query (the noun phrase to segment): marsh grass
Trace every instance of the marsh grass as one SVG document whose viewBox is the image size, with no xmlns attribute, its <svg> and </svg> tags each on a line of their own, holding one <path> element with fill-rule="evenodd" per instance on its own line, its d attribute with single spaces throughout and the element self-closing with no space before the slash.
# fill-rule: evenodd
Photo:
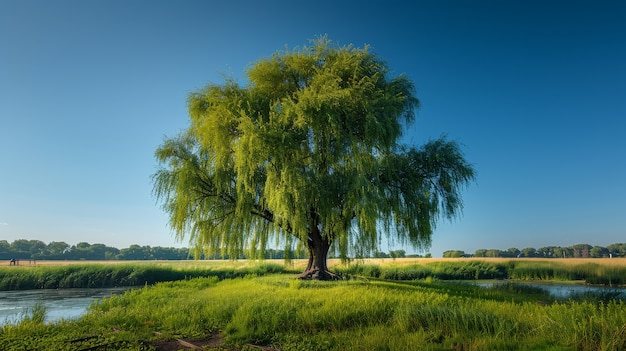
<svg viewBox="0 0 626 351">
<path fill-rule="evenodd" d="M 267 274 L 280 273 L 298 274 L 307 262 L 295 259 L 290 265 L 285 265 L 283 261 L 244 261 L 140 261 L 130 262 L 106 261 L 93 263 L 79 262 L 42 262 L 36 266 L 0 267 L 0 290 L 16 290 L 50 288 L 96 288 L 123 286 L 138 286 L 166 281 L 190 279 L 200 277 L 216 276 L 220 279 L 228 279 L 251 275 L 259 276 Z M 394 260 L 371 259 L 367 260 L 356 260 L 344 265 L 337 260 L 329 260 L 329 267 L 345 277 L 361 277 L 394 280 L 436 279 L 441 280 L 464 280 L 499 279 L 554 281 L 579 281 L 596 285 L 619 286 L 626 284 L 626 260 L 620 259 L 456 259 L 400 259 Z"/>
<path fill-rule="evenodd" d="M 77 350 L 75 339 L 87 346 L 110 343 L 119 349 L 147 350 L 154 339 L 170 339 L 184 337 L 204 337 L 220 333 L 230 347 L 239 348 L 248 343 L 271 346 L 281 350 L 396 350 L 400 349 L 445 350 L 620 350 L 626 347 L 626 307 L 623 301 L 584 299 L 556 300 L 541 292 L 513 286 L 487 288 L 433 279 L 417 281 L 393 281 L 374 279 L 356 279 L 338 282 L 295 281 L 291 275 L 275 274 L 263 276 L 250 275 L 231 279 L 222 279 L 216 276 L 156 284 L 117 295 L 92 305 L 85 316 L 75 321 L 62 321 L 52 325 L 41 323 L 23 323 L 0 328 L 0 345 L 11 345 L 5 350 Z"/>
<path fill-rule="evenodd" d="M 149 350 L 156 339 L 169 340 L 182 337 L 205 337 L 221 333 L 229 348 L 244 349 L 246 343 L 271 346 L 281 350 L 397 350 L 401 349 L 446 350 L 626 350 L 626 304 L 613 292 L 579 294 L 566 299 L 556 299 L 542 290 L 522 284 L 497 284 L 488 288 L 448 280 L 468 280 L 507 277 L 522 280 L 562 280 L 609 281 L 613 285 L 626 275 L 622 264 L 601 264 L 587 261 L 576 264 L 562 261 L 511 260 L 399 261 L 355 262 L 349 265 L 334 265 L 332 269 L 352 279 L 338 282 L 303 281 L 294 279 L 300 265 L 288 266 L 267 262 L 159 262 L 145 263 L 44 265 L 35 267 L 0 267 L 0 288 L 93 287 L 132 285 L 144 286 L 93 304 L 81 319 L 45 323 L 45 309 L 35 307 L 18 321 L 0 327 L 0 344 L 3 350 L 59 350 L 104 349 Z"/>
<path fill-rule="evenodd" d="M 47 317 L 47 309 L 43 303 L 39 303 L 27 308 L 20 314 L 18 323 L 23 324 L 43 324 Z"/>
<path fill-rule="evenodd" d="M 620 260 L 570 260 L 552 259 L 542 260 L 512 259 L 504 260 L 500 259 L 490 260 L 469 259 L 453 260 L 432 260 L 423 259 L 410 261 L 389 261 L 379 264 L 364 261 L 342 266 L 338 265 L 334 268 L 344 275 L 397 280 L 410 280 L 430 278 L 442 280 L 467 280 L 500 279 L 547 281 L 579 281 L 595 285 L 620 286 L 626 284 L 626 261 Z"/>
<path fill-rule="evenodd" d="M 150 285 L 159 282 L 193 279 L 199 277 L 217 277 L 221 279 L 228 279 L 250 275 L 258 276 L 268 274 L 293 272 L 286 266 L 274 263 L 262 263 L 234 265 L 226 262 L 210 265 L 165 263 L 148 263 L 96 264 L 84 263 L 12 267 L 0 267 L 0 290 L 56 289 L 61 288 L 97 288 Z"/>
<path fill-rule="evenodd" d="M 510 261 L 507 265 L 508 274 L 510 279 L 531 280 L 556 280 L 567 281 L 580 280 L 590 284 L 616 286 L 626 284 L 626 266 L 614 265 L 605 265 L 594 262 L 586 262 L 576 265 L 563 263 L 559 260 L 554 262 L 548 261 Z"/>
</svg>

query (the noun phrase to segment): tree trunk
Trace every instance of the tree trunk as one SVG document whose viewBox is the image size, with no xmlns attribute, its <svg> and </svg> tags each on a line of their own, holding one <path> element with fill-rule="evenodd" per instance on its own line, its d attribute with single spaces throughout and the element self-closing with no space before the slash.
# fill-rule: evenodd
<svg viewBox="0 0 626 351">
<path fill-rule="evenodd" d="M 299 277 L 300 279 L 321 280 L 339 280 L 341 277 L 330 272 L 327 267 L 327 256 L 332 242 L 328 238 L 322 237 L 317 228 L 317 226 L 313 226 L 313 230 L 309 235 L 307 242 L 309 254 L 308 264 L 304 272 Z"/>
</svg>

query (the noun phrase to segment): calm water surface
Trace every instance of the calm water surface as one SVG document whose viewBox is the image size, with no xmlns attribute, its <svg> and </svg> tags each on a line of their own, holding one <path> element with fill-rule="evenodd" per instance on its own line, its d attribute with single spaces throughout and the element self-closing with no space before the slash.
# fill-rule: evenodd
<svg viewBox="0 0 626 351">
<path fill-rule="evenodd" d="M 93 301 L 123 293 L 130 288 L 87 289 L 48 289 L 17 291 L 0 291 L 0 325 L 19 321 L 29 309 L 38 304 L 43 304 L 48 312 L 46 321 L 51 322 L 58 320 L 78 318 L 85 313 L 87 308 Z M 526 284 L 544 289 L 557 298 L 566 298 L 574 294 L 582 293 L 590 291 L 619 291 L 622 298 L 626 298 L 626 288 L 616 288 L 554 283 L 536 283 L 514 282 L 518 284 Z M 504 281 L 485 280 L 473 282 L 481 286 L 490 286 L 508 282 Z"/>
<path fill-rule="evenodd" d="M 15 322 L 21 319 L 25 313 L 35 305 L 40 304 L 46 307 L 47 315 L 46 321 L 51 322 L 62 319 L 71 319 L 79 317 L 85 313 L 87 308 L 93 301 L 114 295 L 121 294 L 130 289 L 127 287 L 123 288 L 89 289 L 48 289 L 17 291 L 0 291 L 0 325 Z"/>
<path fill-rule="evenodd" d="M 590 292 L 618 292 L 620 298 L 626 298 L 626 288 L 620 287 L 622 288 L 599 286 L 592 286 L 576 284 L 569 284 L 545 282 L 529 282 L 519 281 L 497 280 L 481 280 L 474 283 L 480 286 L 489 287 L 495 284 L 500 284 L 511 283 L 541 288 L 546 291 L 555 298 L 567 298 L 574 295 Z"/>
</svg>

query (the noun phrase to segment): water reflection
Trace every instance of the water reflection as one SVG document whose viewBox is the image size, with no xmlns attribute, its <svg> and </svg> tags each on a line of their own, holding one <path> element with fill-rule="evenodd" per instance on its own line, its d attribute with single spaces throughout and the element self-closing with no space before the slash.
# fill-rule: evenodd
<svg viewBox="0 0 626 351">
<path fill-rule="evenodd" d="M 490 287 L 496 284 L 506 284 L 510 283 L 517 284 L 539 288 L 544 290 L 552 296 L 556 298 L 566 298 L 587 293 L 616 293 L 616 298 L 626 298 L 626 288 L 621 288 L 601 286 L 594 286 L 574 284 L 569 284 L 546 282 L 525 282 L 501 280 L 485 280 L 483 281 L 476 281 L 474 284 L 485 287 Z"/>
<path fill-rule="evenodd" d="M 48 289 L 17 291 L 4 291 L 0 292 L 0 325 L 16 322 L 23 317 L 24 313 L 37 304 L 43 305 L 47 310 L 47 322 L 63 319 L 71 319 L 76 318 L 85 313 L 86 309 L 94 300 L 109 297 L 112 295 L 121 294 L 130 289 L 126 287 L 124 288 L 88 289 Z"/>
</svg>

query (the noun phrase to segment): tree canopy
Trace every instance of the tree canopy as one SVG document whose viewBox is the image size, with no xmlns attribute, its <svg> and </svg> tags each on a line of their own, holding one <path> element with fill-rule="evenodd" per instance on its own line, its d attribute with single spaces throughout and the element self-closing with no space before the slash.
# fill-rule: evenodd
<svg viewBox="0 0 626 351">
<path fill-rule="evenodd" d="M 290 250 L 296 244 L 310 252 L 309 264 L 303 276 L 324 279 L 332 277 L 326 266 L 326 258 L 331 247 L 342 259 L 354 255 L 366 255 L 376 250 L 384 236 L 395 242 L 428 248 L 436 221 L 457 215 L 462 208 L 460 192 L 474 177 L 473 167 L 466 161 L 458 143 L 441 138 L 419 147 L 400 144 L 402 133 L 413 121 L 419 102 L 415 96 L 413 83 L 404 75 L 392 76 L 387 66 L 365 47 L 339 46 L 324 38 L 318 38 L 309 46 L 279 52 L 255 63 L 247 71 L 248 85 L 241 86 L 231 78 L 220 84 L 211 84 L 189 96 L 188 105 L 191 124 L 188 129 L 176 137 L 165 140 L 155 154 L 161 166 L 153 176 L 155 195 L 169 215 L 170 224 L 178 239 L 188 238 L 198 248 L 210 254 L 220 250 L 235 258 L 240 250 L 262 251 L 270 245 L 283 244 Z"/>
</svg>

